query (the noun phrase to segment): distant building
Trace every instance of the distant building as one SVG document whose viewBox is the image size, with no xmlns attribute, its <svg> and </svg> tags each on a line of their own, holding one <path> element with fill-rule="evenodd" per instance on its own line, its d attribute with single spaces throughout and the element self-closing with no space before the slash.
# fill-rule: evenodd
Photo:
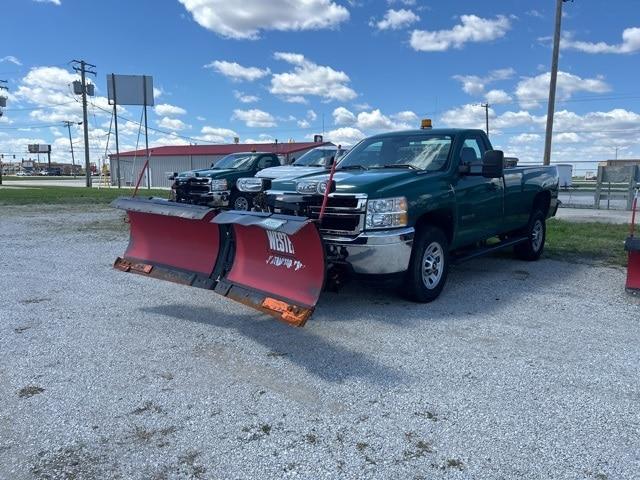
<svg viewBox="0 0 640 480">
<path fill-rule="evenodd" d="M 607 160 L 603 162 L 599 162 L 601 163 L 598 165 L 605 166 L 625 166 L 640 165 L 640 159 L 620 159 L 616 160 Z"/>
<path fill-rule="evenodd" d="M 232 144 L 168 146 L 150 148 L 150 181 L 152 187 L 169 187 L 171 183 L 167 176 L 172 172 L 181 172 L 196 169 L 207 168 L 223 157 L 232 153 L 251 152 L 266 152 L 278 154 L 284 163 L 290 164 L 297 158 L 311 149 L 325 145 L 332 145 L 330 142 L 312 142 L 273 143 L 265 144 Z M 121 185 L 134 185 L 144 165 L 146 152 L 143 150 L 120 152 L 120 167 Z M 116 155 L 112 153 L 109 157 L 111 177 L 111 183 L 117 186 L 117 162 Z M 146 186 L 146 178 L 141 183 Z"/>
</svg>

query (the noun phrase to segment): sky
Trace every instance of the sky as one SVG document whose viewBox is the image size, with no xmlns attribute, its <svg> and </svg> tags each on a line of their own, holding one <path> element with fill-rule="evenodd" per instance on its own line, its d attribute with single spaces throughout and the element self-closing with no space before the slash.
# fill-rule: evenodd
<svg viewBox="0 0 640 480">
<path fill-rule="evenodd" d="M 7 105 L 0 120 L 0 153 L 26 159 L 28 143 L 50 143 L 54 161 L 70 162 L 68 131 L 62 121 L 82 121 L 81 105 L 69 86 L 78 77 L 69 61 L 83 59 L 95 66 L 96 95 L 89 100 L 90 156 L 94 163 L 115 150 L 106 85 L 107 73 L 153 75 L 155 106 L 148 109 L 151 146 L 197 143 L 258 142 L 308 141 L 323 132 L 326 140 L 350 146 L 366 136 L 385 131 L 418 128 L 421 118 L 432 118 L 435 127 L 484 128 L 485 110 L 480 105 L 488 102 L 492 144 L 524 162 L 542 162 L 555 5 L 555 0 L 458 0 L 446 2 L 429 0 L 112 0 L 108 2 L 80 0 L 3 0 L 3 25 L 0 46 L 0 78 L 8 81 Z M 552 162 L 595 162 L 615 157 L 640 159 L 640 1 L 617 1 L 577 0 L 565 3 Z M 119 107 L 120 150 L 125 151 L 145 143 L 140 133 L 141 106 Z M 75 150 L 84 148 L 80 126 L 70 128 Z M 576 169 L 593 169 L 594 163 L 576 163 Z"/>
</svg>

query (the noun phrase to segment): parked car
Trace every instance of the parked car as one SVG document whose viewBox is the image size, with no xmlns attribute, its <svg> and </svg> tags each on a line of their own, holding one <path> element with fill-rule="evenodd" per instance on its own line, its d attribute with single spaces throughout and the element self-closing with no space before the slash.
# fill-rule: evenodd
<svg viewBox="0 0 640 480">
<path fill-rule="evenodd" d="M 20 171 L 16 173 L 16 176 L 24 177 L 25 176 L 30 176 L 28 175 L 30 174 L 25 171 Z"/>
<path fill-rule="evenodd" d="M 208 168 L 183 172 L 172 176 L 173 182 L 170 199 L 177 202 L 216 207 L 230 207 L 236 210 L 250 210 L 252 206 L 252 195 L 237 190 L 236 181 L 242 177 L 253 176 L 260 170 L 281 165 L 281 161 L 276 154 L 263 152 L 245 152 L 228 155 L 213 164 Z"/>
<path fill-rule="evenodd" d="M 293 178 L 299 178 L 309 175 L 321 173 L 331 166 L 333 161 L 338 161 L 348 150 L 338 146 L 330 145 L 325 145 L 308 151 L 297 159 L 291 165 L 285 165 L 268 168 L 258 171 L 254 177 L 243 177 L 237 180 L 237 186 L 238 190 L 251 197 L 252 205 L 256 206 L 259 210 L 264 210 L 264 201 L 265 197 L 263 192 L 271 188 L 272 181 L 276 179 Z"/>
</svg>

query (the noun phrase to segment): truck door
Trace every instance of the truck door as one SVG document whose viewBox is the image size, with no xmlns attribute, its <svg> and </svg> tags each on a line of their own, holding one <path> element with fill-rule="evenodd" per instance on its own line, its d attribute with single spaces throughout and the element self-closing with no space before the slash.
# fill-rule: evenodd
<svg viewBox="0 0 640 480">
<path fill-rule="evenodd" d="M 469 244 L 486 239 L 499 233 L 501 223 L 503 219 L 503 206 L 504 186 L 503 179 L 490 179 L 480 176 L 482 155 L 489 148 L 484 139 L 478 135 L 471 135 L 465 139 L 459 153 L 459 165 L 469 165 L 472 173 L 477 175 L 458 174 L 457 182 L 454 186 L 456 194 L 458 236 L 460 245 Z"/>
</svg>

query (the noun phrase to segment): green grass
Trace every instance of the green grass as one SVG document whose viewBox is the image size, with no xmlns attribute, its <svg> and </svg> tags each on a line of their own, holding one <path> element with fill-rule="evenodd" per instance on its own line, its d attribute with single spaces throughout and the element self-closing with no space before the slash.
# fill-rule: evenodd
<svg viewBox="0 0 640 480">
<path fill-rule="evenodd" d="M 3 174 L 3 181 L 12 181 L 10 182 L 19 181 L 29 181 L 52 180 L 74 180 L 74 176 L 21 176 L 9 175 Z M 83 175 L 77 175 L 76 178 L 82 180 L 86 177 Z M 99 179 L 99 177 L 91 177 L 95 179 Z"/>
<path fill-rule="evenodd" d="M 576 261 L 619 266 L 627 266 L 627 254 L 624 249 L 624 241 L 628 235 L 629 225 L 619 225 L 599 223 L 585 223 L 569 222 L 564 220 L 552 219 L 547 222 L 547 236 L 544 257 L 567 261 Z"/>
<path fill-rule="evenodd" d="M 55 204 L 81 204 L 94 205 L 107 204 L 116 198 L 122 196 L 130 196 L 134 190 L 129 188 L 118 189 L 114 188 L 93 188 L 46 186 L 31 186 L 27 187 L 0 187 L 0 205 Z M 167 190 L 141 188 L 138 194 L 141 198 L 151 196 L 167 198 L 169 193 Z"/>
</svg>

